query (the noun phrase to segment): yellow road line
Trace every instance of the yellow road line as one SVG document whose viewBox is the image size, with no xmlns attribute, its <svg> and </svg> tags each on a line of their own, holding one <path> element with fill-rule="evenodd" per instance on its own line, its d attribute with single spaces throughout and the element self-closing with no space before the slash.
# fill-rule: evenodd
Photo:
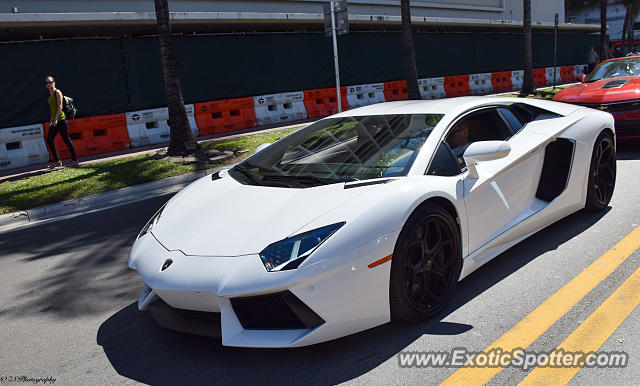
<svg viewBox="0 0 640 386">
<path fill-rule="evenodd" d="M 562 288 L 555 293 L 503 335 L 483 351 L 488 352 L 493 349 L 501 349 L 504 353 L 518 348 L 526 348 L 532 343 L 586 295 L 597 285 L 608 276 L 640 246 L 640 225 L 627 235 L 603 255 L 587 267 Z M 469 385 L 483 385 L 501 371 L 503 367 L 462 367 L 445 380 L 442 385 L 464 384 Z"/>
<path fill-rule="evenodd" d="M 587 353 L 594 352 L 600 348 L 619 326 L 640 303 L 640 267 L 562 343 L 556 348 L 555 352 L 579 351 Z M 582 362 L 582 366 L 558 368 L 544 367 L 538 367 L 523 380 L 522 385 L 533 385 L 566 384 L 573 378 L 584 365 Z"/>
</svg>

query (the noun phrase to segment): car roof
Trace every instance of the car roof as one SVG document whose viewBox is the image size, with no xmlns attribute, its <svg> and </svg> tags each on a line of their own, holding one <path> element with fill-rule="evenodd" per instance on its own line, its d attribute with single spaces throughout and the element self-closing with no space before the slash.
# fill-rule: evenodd
<svg viewBox="0 0 640 386">
<path fill-rule="evenodd" d="M 620 60 L 628 59 L 632 58 L 636 58 L 640 59 L 640 55 L 632 55 L 630 56 L 625 56 L 621 57 L 613 58 L 608 59 L 602 62 L 601 64 L 603 63 L 615 61 Z"/>
<path fill-rule="evenodd" d="M 415 100 L 388 102 L 370 105 L 350 110 L 334 115 L 328 118 L 339 118 L 355 116 L 383 115 L 406 114 L 439 114 L 452 115 L 456 116 L 474 108 L 493 105 L 509 105 L 515 103 L 524 103 L 530 105 L 562 115 L 567 115 L 581 107 L 574 105 L 537 99 L 525 98 L 520 98 L 501 96 L 465 96 L 467 97 L 448 98 L 433 100 Z"/>
</svg>

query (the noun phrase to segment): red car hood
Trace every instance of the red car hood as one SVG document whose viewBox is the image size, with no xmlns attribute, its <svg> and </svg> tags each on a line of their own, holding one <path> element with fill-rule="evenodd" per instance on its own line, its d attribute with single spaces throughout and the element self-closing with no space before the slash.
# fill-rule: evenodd
<svg viewBox="0 0 640 386">
<path fill-rule="evenodd" d="M 640 99 L 640 76 L 628 76 L 622 77 L 610 78 L 588 83 L 583 83 L 565 89 L 557 93 L 553 98 L 554 101 L 583 104 L 601 104 Z M 611 88 L 605 87 L 612 82 L 627 82 L 620 86 L 615 83 L 608 86 Z"/>
</svg>

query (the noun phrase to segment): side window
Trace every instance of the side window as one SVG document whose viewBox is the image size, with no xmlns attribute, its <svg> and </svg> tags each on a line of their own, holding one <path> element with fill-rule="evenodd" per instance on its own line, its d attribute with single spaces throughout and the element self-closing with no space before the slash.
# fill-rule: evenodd
<svg viewBox="0 0 640 386">
<path fill-rule="evenodd" d="M 491 108 L 472 113 L 458 121 L 450 130 L 446 138 L 446 142 L 452 151 L 461 166 L 465 165 L 462 156 L 464 152 L 472 142 L 494 140 L 504 140 L 512 136 L 513 133 L 499 114 L 496 108 Z"/>
<path fill-rule="evenodd" d="M 513 112 L 506 108 L 499 108 L 498 110 L 499 112 L 509 124 L 514 133 L 518 133 L 523 126 L 523 124 L 516 116 Z"/>
<path fill-rule="evenodd" d="M 427 172 L 426 175 L 449 176 L 454 176 L 462 172 L 457 161 L 446 142 L 442 142 L 438 148 Z"/>
</svg>

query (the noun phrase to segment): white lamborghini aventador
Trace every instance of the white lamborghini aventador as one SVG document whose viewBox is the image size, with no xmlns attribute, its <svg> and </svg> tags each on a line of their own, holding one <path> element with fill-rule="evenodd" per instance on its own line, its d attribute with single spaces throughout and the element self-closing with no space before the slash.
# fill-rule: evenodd
<svg viewBox="0 0 640 386">
<path fill-rule="evenodd" d="M 252 157 L 228 170 L 199 179 L 170 199 L 141 231 L 129 255 L 129 266 L 140 274 L 145 283 L 138 302 L 139 310 L 148 310 L 163 327 L 205 335 L 221 334 L 223 345 L 253 347 L 297 347 L 327 341 L 396 320 L 420 321 L 441 311 L 452 296 L 457 282 L 497 255 L 546 226 L 580 209 L 601 210 L 607 206 L 612 196 L 616 177 L 614 122 L 611 114 L 579 106 L 538 100 L 501 97 L 466 97 L 431 101 L 407 101 L 378 104 L 351 110 L 317 121 L 268 146 L 262 146 Z"/>
</svg>

